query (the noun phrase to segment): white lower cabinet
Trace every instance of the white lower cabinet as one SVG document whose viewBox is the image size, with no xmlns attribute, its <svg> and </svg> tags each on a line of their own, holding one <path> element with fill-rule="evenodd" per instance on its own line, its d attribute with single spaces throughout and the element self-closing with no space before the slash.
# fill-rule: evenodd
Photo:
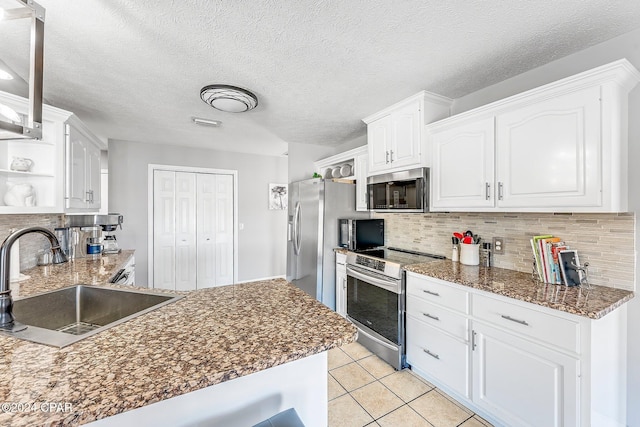
<svg viewBox="0 0 640 427">
<path fill-rule="evenodd" d="M 475 321 L 473 327 L 473 402 L 510 426 L 534 426 L 545 427 L 574 426 L 578 425 L 579 363 L 577 359 L 549 349 L 541 345 Z"/>
<path fill-rule="evenodd" d="M 411 316 L 407 316 L 406 322 L 407 326 L 407 362 L 411 365 L 430 373 L 441 382 L 462 396 L 470 398 L 469 367 L 469 351 L 467 342 L 454 337 Z"/>
<path fill-rule="evenodd" d="M 347 277 L 346 266 L 346 255 L 341 253 L 336 253 L 336 312 L 344 317 L 346 317 L 347 302 L 346 299 Z"/>
<path fill-rule="evenodd" d="M 414 371 L 496 425 L 510 426 L 573 427 L 626 426 L 626 305 L 622 306 L 598 320 L 574 315 L 413 273 L 407 272 L 406 337 L 407 361 Z"/>
</svg>

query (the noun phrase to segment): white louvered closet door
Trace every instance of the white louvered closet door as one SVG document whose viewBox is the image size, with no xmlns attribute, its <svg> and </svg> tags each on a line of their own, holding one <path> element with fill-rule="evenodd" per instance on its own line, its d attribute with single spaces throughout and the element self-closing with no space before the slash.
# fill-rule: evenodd
<svg viewBox="0 0 640 427">
<path fill-rule="evenodd" d="M 233 175 L 183 172 L 154 171 L 154 288 L 190 290 L 225 285 L 233 283 L 233 245 L 234 241 L 233 216 Z M 167 182 L 173 178 L 175 188 L 173 192 L 165 190 L 171 186 Z M 171 223 L 175 224 L 172 235 L 170 228 Z M 170 249 L 173 235 L 173 255 Z"/>
</svg>

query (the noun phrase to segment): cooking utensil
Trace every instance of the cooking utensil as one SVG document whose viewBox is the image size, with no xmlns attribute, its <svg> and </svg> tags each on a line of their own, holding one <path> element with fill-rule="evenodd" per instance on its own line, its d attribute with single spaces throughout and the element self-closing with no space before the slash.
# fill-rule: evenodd
<svg viewBox="0 0 640 427">
<path fill-rule="evenodd" d="M 466 236 L 462 239 L 462 243 L 465 244 L 472 244 L 474 241 L 472 236 Z"/>
<path fill-rule="evenodd" d="M 464 234 L 464 236 L 469 236 L 473 237 L 473 232 L 471 230 L 467 230 Z"/>
<path fill-rule="evenodd" d="M 464 235 L 458 232 L 454 232 L 453 235 L 453 236 L 459 240 L 462 240 L 464 236 L 462 236 Z"/>
</svg>

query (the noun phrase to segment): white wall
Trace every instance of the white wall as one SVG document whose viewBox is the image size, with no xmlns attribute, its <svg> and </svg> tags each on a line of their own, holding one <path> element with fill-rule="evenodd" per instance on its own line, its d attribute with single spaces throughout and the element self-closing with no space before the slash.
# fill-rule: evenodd
<svg viewBox="0 0 640 427">
<path fill-rule="evenodd" d="M 626 57 L 640 71 L 640 30 L 636 30 L 579 52 L 468 95 L 455 101 L 453 107 L 454 113 L 458 113 L 574 74 Z M 637 296 L 628 303 L 628 405 L 628 415 L 627 426 L 640 426 L 640 355 L 640 296 Z M 629 171 L 630 188 L 629 199 L 629 210 L 635 212 L 637 219 L 640 214 L 640 168 L 634 166 L 640 163 L 640 85 L 631 92 L 629 99 Z M 637 284 L 639 258 L 636 246 L 636 262 L 635 266 L 636 292 L 639 288 Z M 635 234 L 635 242 L 639 242 L 640 234 L 636 221 Z"/>
<path fill-rule="evenodd" d="M 238 221 L 244 225 L 238 236 L 238 282 L 269 277 L 286 275 L 286 210 L 268 210 L 268 183 L 287 183 L 287 158 L 218 151 L 147 143 L 109 140 L 109 211 L 124 214 L 123 230 L 117 232 L 117 239 L 123 249 L 136 249 L 136 285 L 143 286 L 147 285 L 148 238 L 148 200 L 147 196 L 148 164 L 156 164 L 238 170 Z"/>
<path fill-rule="evenodd" d="M 314 167 L 313 163 L 318 160 L 334 154 L 334 147 L 309 144 L 293 143 L 288 143 L 288 173 L 289 183 L 312 178 L 314 171 Z"/>
<path fill-rule="evenodd" d="M 312 178 L 314 171 L 314 162 L 333 155 L 338 154 L 363 145 L 367 144 L 367 137 L 365 132 L 365 134 L 355 138 L 337 146 L 323 146 L 310 144 L 292 143 L 288 143 L 288 154 L 289 182 L 293 182 L 306 179 Z"/>
</svg>

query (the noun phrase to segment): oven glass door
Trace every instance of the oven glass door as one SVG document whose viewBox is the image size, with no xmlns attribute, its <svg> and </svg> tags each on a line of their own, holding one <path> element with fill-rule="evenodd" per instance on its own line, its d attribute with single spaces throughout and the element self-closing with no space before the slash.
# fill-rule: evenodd
<svg viewBox="0 0 640 427">
<path fill-rule="evenodd" d="M 400 295 L 380 287 L 371 284 L 361 279 L 348 275 L 347 278 L 347 313 L 350 317 L 371 329 L 396 344 L 400 344 L 400 337 L 399 324 L 400 320 L 399 309 Z"/>
</svg>

